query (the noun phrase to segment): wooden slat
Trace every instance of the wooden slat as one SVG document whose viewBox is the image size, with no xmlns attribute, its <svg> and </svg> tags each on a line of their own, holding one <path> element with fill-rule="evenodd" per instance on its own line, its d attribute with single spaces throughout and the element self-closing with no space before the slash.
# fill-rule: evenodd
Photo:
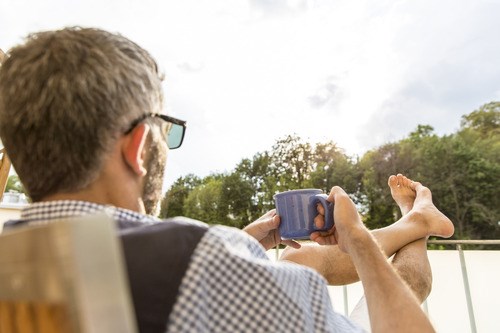
<svg viewBox="0 0 500 333">
<path fill-rule="evenodd" d="M 0 333 L 71 333 L 72 331 L 66 310 L 63 305 L 37 302 L 36 303 L 26 302 L 0 301 Z"/>
<path fill-rule="evenodd" d="M 0 202 L 1 200 L 7 184 L 8 179 L 11 166 L 11 162 L 7 155 L 4 147 L 1 151 L 2 154 L 0 168 L 0 194 L 1 192 L 0 198 Z"/>
<path fill-rule="evenodd" d="M 15 325 L 19 333 L 35 333 L 34 321 L 34 317 L 32 309 L 30 303 L 26 302 L 16 302 L 14 306 L 15 320 Z"/>
<path fill-rule="evenodd" d="M 10 302 L 0 301 L 0 332 L 10 333 L 14 333 L 15 331 L 13 318 L 14 318 L 12 310 L 13 306 Z"/>
<path fill-rule="evenodd" d="M 70 326 L 66 312 L 62 305 L 50 305 L 38 303 L 34 305 L 35 311 L 35 321 L 37 328 L 37 333 L 63 333 L 70 332 Z"/>
</svg>

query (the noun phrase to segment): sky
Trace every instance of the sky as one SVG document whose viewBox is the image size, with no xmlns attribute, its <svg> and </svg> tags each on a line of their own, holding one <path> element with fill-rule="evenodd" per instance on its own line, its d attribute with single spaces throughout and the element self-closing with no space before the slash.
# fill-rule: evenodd
<svg viewBox="0 0 500 333">
<path fill-rule="evenodd" d="M 28 33 L 77 25 L 97 27 L 123 34 L 148 50 L 158 62 L 166 78 L 164 84 L 167 113 L 187 121 L 188 127 L 183 147 L 170 152 L 164 186 L 166 190 L 178 177 L 191 173 L 202 177 L 214 172 L 231 171 L 240 160 L 270 149 L 277 139 L 294 133 L 311 143 L 333 141 L 350 155 L 361 155 L 368 150 L 406 136 L 420 124 L 431 125 L 439 135 L 453 133 L 459 128 L 461 116 L 471 112 L 483 104 L 500 98 L 500 1 L 470 0 L 371 1 L 337 0 L 187 0 L 154 1 L 110 0 L 47 0 L 43 1 L 0 0 L 0 48 L 5 50 L 21 42 Z"/>
</svg>

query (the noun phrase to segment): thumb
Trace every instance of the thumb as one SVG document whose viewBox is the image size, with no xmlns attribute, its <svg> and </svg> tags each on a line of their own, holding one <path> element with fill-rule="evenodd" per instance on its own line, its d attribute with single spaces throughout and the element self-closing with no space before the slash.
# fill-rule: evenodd
<svg viewBox="0 0 500 333">
<path fill-rule="evenodd" d="M 327 199 L 329 201 L 334 203 L 335 202 L 335 198 L 340 195 L 341 196 L 347 195 L 347 194 L 342 188 L 338 186 L 334 186 L 331 190 Z"/>
<path fill-rule="evenodd" d="M 276 215 L 274 216 L 264 220 L 263 221 L 262 227 L 269 231 L 278 228 L 279 224 L 280 224 L 280 220 L 279 216 Z"/>
<path fill-rule="evenodd" d="M 249 227 L 253 226 L 260 233 L 267 233 L 272 230 L 277 229 L 278 225 L 279 227 L 280 220 L 278 216 L 268 216 L 270 217 L 262 218 L 249 225 Z"/>
</svg>

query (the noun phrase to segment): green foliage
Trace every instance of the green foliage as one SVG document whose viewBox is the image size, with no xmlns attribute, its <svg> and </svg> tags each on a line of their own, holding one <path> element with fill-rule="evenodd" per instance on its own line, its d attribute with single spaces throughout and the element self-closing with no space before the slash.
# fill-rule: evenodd
<svg viewBox="0 0 500 333">
<path fill-rule="evenodd" d="M 462 117 L 461 126 L 463 130 L 468 128 L 474 130 L 478 132 L 484 136 L 495 135 L 499 135 L 500 125 L 500 102 L 491 102 L 482 106 L 477 110 L 469 114 Z"/>
<path fill-rule="evenodd" d="M 349 193 L 357 193 L 359 189 L 360 174 L 354 160 L 347 156 L 342 149 L 338 148 L 336 144 L 332 142 L 325 143 L 318 143 L 315 147 L 313 157 L 313 169 L 310 173 L 309 184 L 310 187 L 322 189 L 324 192 L 328 193 L 331 188 L 336 185 L 342 187 Z"/>
<path fill-rule="evenodd" d="M 188 195 L 184 202 L 183 208 L 186 216 L 203 221 L 208 221 L 219 224 L 228 224 L 227 210 L 226 206 L 221 205 L 222 185 L 223 181 L 218 177 L 211 177 L 205 181 L 200 185 L 196 186 Z"/>
<path fill-rule="evenodd" d="M 278 139 L 270 154 L 270 169 L 274 178 L 278 180 L 277 185 L 277 190 L 281 192 L 285 190 L 304 188 L 312 170 L 313 166 L 313 152 L 310 143 L 302 142 L 301 138 L 294 134 L 281 139 Z"/>
<path fill-rule="evenodd" d="M 188 174 L 187 176 L 178 178 L 165 195 L 161 203 L 161 207 L 159 216 L 162 218 L 181 216 L 185 215 L 184 210 L 184 202 L 192 190 L 202 183 L 201 179 L 196 176 L 192 174 Z"/>
<path fill-rule="evenodd" d="M 18 176 L 16 175 L 12 175 L 8 177 L 8 178 L 5 190 L 5 192 L 13 191 L 26 194 L 26 192 Z"/>
<path fill-rule="evenodd" d="M 463 116 L 460 130 L 451 135 L 437 136 L 430 125 L 420 125 L 404 139 L 383 145 L 364 154 L 360 159 L 349 157 L 333 142 L 312 144 L 304 141 L 296 135 L 289 135 L 276 141 L 271 150 L 256 154 L 252 159 L 244 158 L 231 173 L 213 175 L 200 179 L 193 175 L 179 178 L 168 191 L 162 204 L 162 217 L 182 215 L 208 222 L 243 227 L 274 207 L 273 195 L 282 191 L 301 188 L 319 188 L 326 192 L 334 185 L 342 186 L 356 202 L 368 227 L 377 228 L 388 225 L 400 217 L 400 212 L 393 200 L 387 186 L 388 175 L 401 173 L 421 182 L 432 189 L 434 203 L 454 222 L 456 229 L 455 238 L 500 238 L 500 202 L 500 102 L 492 102 L 481 106 L 478 110 Z"/>
</svg>

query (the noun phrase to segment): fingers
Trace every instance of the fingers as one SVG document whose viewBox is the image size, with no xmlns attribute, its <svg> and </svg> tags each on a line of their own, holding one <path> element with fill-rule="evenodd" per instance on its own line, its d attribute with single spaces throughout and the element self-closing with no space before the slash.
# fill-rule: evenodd
<svg viewBox="0 0 500 333">
<path fill-rule="evenodd" d="M 333 228 L 328 231 L 324 232 L 315 232 L 311 233 L 310 238 L 313 241 L 321 245 L 333 245 L 337 244 L 337 240 L 335 235 L 336 231 L 335 225 Z"/>
<path fill-rule="evenodd" d="M 297 242 L 293 240 L 282 240 L 281 243 L 282 244 L 295 248 L 295 249 L 299 249 L 301 247 L 300 243 Z"/>
<path fill-rule="evenodd" d="M 318 203 L 316 207 L 319 214 L 323 215 L 323 216 L 325 215 L 325 211 L 323 205 L 320 203 Z"/>
<path fill-rule="evenodd" d="M 268 214 L 272 216 L 276 215 L 276 209 L 272 209 L 265 214 L 265 215 L 269 215 Z"/>
<path fill-rule="evenodd" d="M 315 228 L 320 229 L 324 228 L 325 223 L 323 215 L 317 215 L 314 219 Z"/>
<path fill-rule="evenodd" d="M 267 230 L 271 230 L 277 228 L 280 222 L 280 219 L 278 215 L 272 215 L 268 212 L 258 220 L 258 222 L 261 226 Z"/>
<path fill-rule="evenodd" d="M 276 214 L 276 209 L 273 209 L 267 212 L 259 218 L 260 219 L 258 220 L 263 219 L 275 216 Z"/>
<path fill-rule="evenodd" d="M 318 203 L 316 207 L 319 214 L 314 218 L 314 224 L 317 229 L 321 229 L 324 228 L 325 222 L 324 220 L 325 210 L 322 204 Z"/>
<path fill-rule="evenodd" d="M 277 229 L 280 223 L 280 218 L 276 215 L 272 215 L 276 212 L 269 211 L 257 220 L 246 226 L 243 230 L 245 231 L 250 235 L 255 238 L 259 241 L 265 237 L 273 230 Z"/>
<path fill-rule="evenodd" d="M 266 229 L 270 231 L 271 230 L 277 229 L 280 223 L 280 219 L 279 216 L 275 215 L 271 217 L 267 220 L 267 227 Z"/>
</svg>

